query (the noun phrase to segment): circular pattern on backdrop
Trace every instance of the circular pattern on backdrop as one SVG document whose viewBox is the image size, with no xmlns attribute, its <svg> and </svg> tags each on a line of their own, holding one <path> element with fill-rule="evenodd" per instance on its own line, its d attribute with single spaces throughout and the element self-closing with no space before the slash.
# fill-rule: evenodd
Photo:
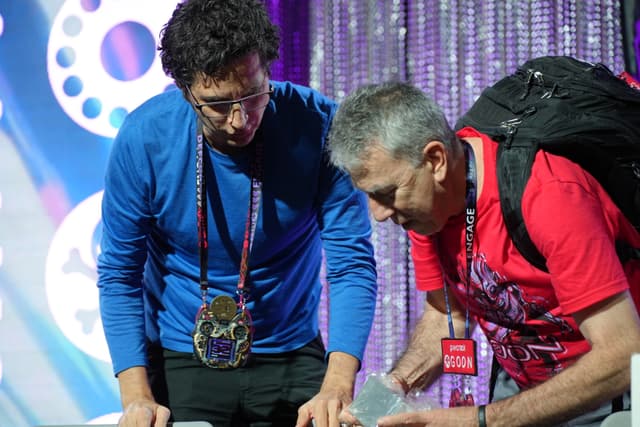
<svg viewBox="0 0 640 427">
<path fill-rule="evenodd" d="M 162 27 L 170 17 L 176 5 L 177 0 L 66 0 L 52 23 L 48 46 L 47 65 L 50 84 L 59 104 L 72 120 L 90 132 L 107 137 L 114 137 L 126 115 L 150 97 L 163 91 L 174 83 L 163 72 L 157 49 L 157 38 Z"/>
<path fill-rule="evenodd" d="M 99 250 L 98 243 L 101 230 L 101 212 L 102 190 L 81 202 L 67 215 L 54 234 L 47 255 L 45 275 L 45 285 L 48 304 L 56 324 L 65 336 L 78 348 L 87 354 L 105 362 L 110 362 L 109 352 L 104 335 L 99 310 L 99 298 L 97 285 L 96 260 Z"/>
</svg>

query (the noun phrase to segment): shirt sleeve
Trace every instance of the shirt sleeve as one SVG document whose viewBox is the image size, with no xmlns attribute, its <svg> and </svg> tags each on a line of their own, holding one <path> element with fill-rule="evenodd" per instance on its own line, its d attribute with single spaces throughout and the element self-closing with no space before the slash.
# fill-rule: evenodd
<svg viewBox="0 0 640 427">
<path fill-rule="evenodd" d="M 145 342 L 145 328 L 142 286 L 142 278 L 146 256 L 146 238 L 150 225 L 150 216 L 142 171 L 147 167 L 143 163 L 144 156 L 134 152 L 135 147 L 131 142 L 137 138 L 135 129 L 124 127 L 114 142 L 105 174 L 105 186 L 102 202 L 102 226 L 101 252 L 98 257 L 98 282 L 101 318 L 112 360 L 113 368 L 116 374 L 123 370 L 133 366 L 142 366 L 146 365 Z"/>
<path fill-rule="evenodd" d="M 320 172 L 320 184 L 318 217 L 326 264 L 326 278 L 329 284 L 329 307 L 330 311 L 328 353 L 335 351 L 345 352 L 362 360 L 373 320 L 376 302 L 377 288 L 376 264 L 371 241 L 371 221 L 369 217 L 366 196 L 354 187 L 350 178 L 347 174 L 331 166 L 327 157 Z"/>
<path fill-rule="evenodd" d="M 535 165 L 538 170 L 532 176 L 523 196 L 522 207 L 525 223 L 532 240 L 546 259 L 552 283 L 560 305 L 566 313 L 574 313 L 608 297 L 628 289 L 628 282 L 615 250 L 615 216 L 620 214 L 595 179 L 567 160 L 539 153 Z"/>
</svg>

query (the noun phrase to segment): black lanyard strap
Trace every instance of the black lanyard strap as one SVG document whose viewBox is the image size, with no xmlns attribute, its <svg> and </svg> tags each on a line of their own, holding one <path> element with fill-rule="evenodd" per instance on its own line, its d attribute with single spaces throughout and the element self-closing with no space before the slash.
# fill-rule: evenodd
<svg viewBox="0 0 640 427">
<path fill-rule="evenodd" d="M 248 271 L 248 261 L 254 239 L 262 190 L 263 174 L 263 155 L 261 138 L 257 138 L 254 144 L 254 152 L 252 157 L 250 174 L 251 184 L 248 210 L 243 241 L 237 292 L 239 296 L 239 307 L 244 310 L 248 293 L 246 283 Z M 200 285 L 203 307 L 207 304 L 206 300 L 209 288 L 207 275 L 208 265 L 208 240 L 206 180 L 204 170 L 204 151 L 205 139 L 203 134 L 202 123 L 198 121 L 196 151 L 196 206 L 200 271 Z"/>
<path fill-rule="evenodd" d="M 465 281 L 466 295 L 465 326 L 465 339 L 470 339 L 470 318 L 469 309 L 470 293 L 471 271 L 473 260 L 473 246 L 475 234 L 475 228 L 477 216 L 476 208 L 477 186 L 477 173 L 475 157 L 474 153 L 468 143 L 463 142 L 463 146 L 465 154 L 466 174 L 465 219 L 465 241 L 466 267 Z M 453 323 L 450 303 L 447 290 L 448 285 L 445 282 L 444 287 L 445 301 L 448 319 L 449 333 L 451 338 L 455 338 L 455 333 Z"/>
</svg>

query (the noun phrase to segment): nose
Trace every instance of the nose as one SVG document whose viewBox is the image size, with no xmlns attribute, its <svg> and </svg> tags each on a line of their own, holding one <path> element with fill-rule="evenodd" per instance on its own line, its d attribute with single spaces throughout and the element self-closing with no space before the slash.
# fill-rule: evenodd
<svg viewBox="0 0 640 427">
<path fill-rule="evenodd" d="M 233 104 L 229 113 L 228 119 L 232 127 L 236 129 L 239 129 L 244 127 L 247 121 L 248 117 L 246 112 L 242 103 L 238 102 L 238 103 Z"/>
<path fill-rule="evenodd" d="M 392 208 L 378 202 L 370 197 L 369 200 L 369 205 L 370 211 L 377 222 L 382 222 L 390 218 L 394 211 Z"/>
</svg>

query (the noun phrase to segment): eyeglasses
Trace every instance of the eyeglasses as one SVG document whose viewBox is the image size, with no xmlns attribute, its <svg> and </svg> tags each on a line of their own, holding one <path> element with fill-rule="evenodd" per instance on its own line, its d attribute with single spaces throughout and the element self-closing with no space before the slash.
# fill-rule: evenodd
<svg viewBox="0 0 640 427">
<path fill-rule="evenodd" d="M 273 92 L 273 87 L 270 85 L 268 90 L 233 100 L 225 101 L 218 101 L 202 103 L 198 103 L 195 97 L 187 84 L 185 86 L 193 100 L 193 106 L 206 118 L 218 123 L 221 123 L 227 120 L 232 112 L 234 104 L 239 104 L 241 110 L 246 113 L 262 109 L 266 107 L 270 100 L 270 96 Z"/>
</svg>

